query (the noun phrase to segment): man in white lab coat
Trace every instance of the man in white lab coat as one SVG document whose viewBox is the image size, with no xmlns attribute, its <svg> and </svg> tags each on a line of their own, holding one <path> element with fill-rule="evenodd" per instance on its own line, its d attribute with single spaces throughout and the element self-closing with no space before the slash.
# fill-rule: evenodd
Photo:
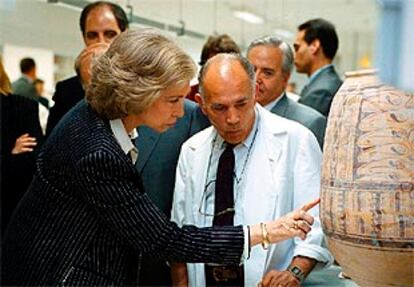
<svg viewBox="0 0 414 287">
<path fill-rule="evenodd" d="M 246 59 L 238 55 L 220 54 L 207 61 L 200 73 L 200 93 L 197 97 L 203 111 L 212 123 L 212 127 L 206 129 L 189 139 L 182 148 L 177 169 L 175 191 L 171 219 L 180 225 L 191 224 L 198 226 L 210 226 L 224 213 L 231 213 L 232 221 L 236 225 L 267 221 L 281 216 L 319 196 L 321 153 L 317 140 L 308 129 L 297 123 L 272 114 L 255 103 L 255 78 L 253 68 Z M 263 285 L 276 283 L 285 286 L 299 286 L 303 280 L 315 266 L 322 267 L 328 265 L 333 261 L 329 251 L 321 246 L 323 235 L 320 225 L 317 207 L 310 212 L 316 219 L 305 241 L 296 238 L 271 246 L 257 246 L 251 249 L 250 257 L 242 268 L 242 284 L 230 281 L 240 273 L 217 266 L 207 267 L 202 264 L 193 264 L 173 263 L 173 283 L 194 286 L 222 286 L 228 284 L 234 285 L 255 286 L 262 280 Z M 230 145 L 234 154 L 233 185 L 233 205 L 220 212 L 215 208 L 216 181 L 220 155 Z M 297 226 L 286 226 L 286 228 L 302 228 Z"/>
</svg>

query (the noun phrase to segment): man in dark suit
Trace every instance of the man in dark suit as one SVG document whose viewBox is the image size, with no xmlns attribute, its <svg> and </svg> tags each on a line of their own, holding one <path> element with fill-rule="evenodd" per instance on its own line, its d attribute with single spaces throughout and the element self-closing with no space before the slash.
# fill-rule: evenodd
<svg viewBox="0 0 414 287">
<path fill-rule="evenodd" d="M 20 78 L 13 82 L 12 85 L 13 93 L 28 98 L 37 102 L 39 102 L 39 98 L 38 98 L 36 90 L 32 82 L 36 79 L 36 66 L 35 61 L 31 58 L 23 58 L 20 62 L 20 70 L 22 74 Z"/>
<path fill-rule="evenodd" d="M 301 92 L 299 102 L 315 109 L 327 117 L 329 113 L 330 107 L 334 96 L 342 83 L 332 64 L 334 58 L 338 48 L 338 38 L 333 24 L 323 19 L 319 18 L 305 22 L 298 27 L 298 31 L 294 45 L 295 53 L 295 64 L 297 72 L 307 74 L 310 78 L 308 83 Z"/>
<path fill-rule="evenodd" d="M 252 63 L 255 68 L 258 90 L 256 94 L 256 100 L 264 107 L 270 111 L 278 115 L 298 122 L 310 129 L 316 137 L 321 148 L 322 148 L 326 125 L 326 118 L 318 112 L 304 105 L 298 103 L 287 97 L 285 91 L 288 84 L 293 66 L 293 53 L 292 49 L 287 43 L 276 37 L 272 36 L 267 36 L 256 39 L 252 42 L 248 48 L 247 55 L 248 60 Z"/>
<path fill-rule="evenodd" d="M 139 127 L 138 132 L 139 136 L 135 142 L 136 147 L 139 151 L 139 156 L 136 165 L 136 167 L 141 176 L 144 188 L 151 199 L 162 212 L 170 219 L 175 181 L 175 173 L 179 154 L 182 144 L 193 134 L 210 125 L 208 119 L 200 112 L 197 104 L 187 99 L 184 99 L 184 116 L 178 120 L 174 126 L 165 132 L 159 133 L 147 126 Z M 146 286 L 171 286 L 171 281 L 170 268 L 165 261 L 150 255 L 143 254 L 141 263 L 140 282 Z"/>
<path fill-rule="evenodd" d="M 111 43 L 115 37 L 128 28 L 129 23 L 126 15 L 122 8 L 117 4 L 105 1 L 98 1 L 89 4 L 83 9 L 80 18 L 80 27 L 85 45 L 89 46 L 96 43 Z M 85 94 L 79 77 L 75 76 L 57 83 L 53 100 L 55 104 L 50 110 L 46 131 L 47 136 L 51 133 L 53 129 L 64 115 L 83 98 Z"/>
<path fill-rule="evenodd" d="M 28 191 L 15 212 L 4 239 L 2 249 L 2 285 L 47 285 L 94 286 L 139 285 L 140 256 L 144 251 L 159 257 L 180 262 L 209 262 L 225 264 L 239 264 L 249 256 L 249 247 L 262 243 L 275 243 L 295 236 L 306 237 L 314 218 L 305 212 L 317 204 L 317 200 L 276 220 L 248 226 L 219 227 L 199 229 L 193 226 L 178 227 L 169 221 L 155 206 L 146 194 L 139 174 L 133 165 L 140 153 L 131 142 L 136 127 L 146 125 L 159 132 L 163 132 L 174 125 L 177 119 L 183 115 L 183 100 L 189 89 L 189 82 L 196 72 L 195 64 L 187 54 L 169 39 L 151 29 L 132 30 L 120 35 L 95 65 L 85 102 L 81 101 L 60 123 L 45 144 L 37 160 L 35 177 Z"/>
</svg>

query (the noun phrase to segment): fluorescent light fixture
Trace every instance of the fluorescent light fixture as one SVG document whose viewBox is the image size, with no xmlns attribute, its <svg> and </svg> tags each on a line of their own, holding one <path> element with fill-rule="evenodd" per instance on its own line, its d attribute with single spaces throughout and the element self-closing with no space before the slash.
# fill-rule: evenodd
<svg viewBox="0 0 414 287">
<path fill-rule="evenodd" d="M 234 11 L 233 14 L 236 17 L 246 22 L 253 24 L 263 24 L 264 22 L 263 18 L 255 14 L 245 11 Z"/>
<path fill-rule="evenodd" d="M 274 32 L 274 34 L 280 37 L 287 39 L 293 39 L 295 34 L 290 31 L 283 29 L 275 29 Z"/>
</svg>

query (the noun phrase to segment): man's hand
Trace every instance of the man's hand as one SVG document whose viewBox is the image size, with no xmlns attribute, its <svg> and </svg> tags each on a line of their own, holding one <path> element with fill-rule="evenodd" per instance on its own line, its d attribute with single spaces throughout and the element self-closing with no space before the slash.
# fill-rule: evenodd
<svg viewBox="0 0 414 287">
<path fill-rule="evenodd" d="M 258 287 L 266 287 L 270 286 L 275 287 L 295 287 L 300 286 L 300 282 L 299 281 L 292 273 L 288 271 L 283 271 L 273 270 L 269 272 L 263 277 L 263 278 L 261 282 L 259 282 Z"/>
<path fill-rule="evenodd" d="M 300 286 L 301 284 L 298 278 L 295 277 L 291 272 L 286 270 L 284 271 L 272 270 L 265 275 L 262 280 L 262 281 L 257 285 L 261 287 L 270 286 L 283 287 Z M 303 272 L 305 277 L 310 273 L 315 266 L 317 262 L 315 259 L 310 258 L 302 256 L 297 256 L 292 259 L 291 266 L 296 266 L 300 268 Z"/>
</svg>

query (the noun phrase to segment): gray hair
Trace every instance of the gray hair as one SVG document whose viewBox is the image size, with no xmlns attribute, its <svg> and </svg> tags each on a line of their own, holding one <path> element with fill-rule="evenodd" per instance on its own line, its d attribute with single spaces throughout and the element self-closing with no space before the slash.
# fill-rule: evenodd
<svg viewBox="0 0 414 287">
<path fill-rule="evenodd" d="M 231 61 L 238 62 L 242 67 L 247 74 L 252 91 L 254 92 L 256 83 L 254 67 L 246 58 L 239 54 L 231 53 L 230 54 L 226 53 L 219 53 L 211 58 L 203 65 L 201 69 L 198 77 L 199 87 L 199 91 L 200 95 L 204 98 L 205 93 L 204 84 L 204 79 L 207 73 L 212 62 L 218 59 L 226 60 Z"/>
<path fill-rule="evenodd" d="M 109 120 L 124 117 L 131 114 L 139 114 L 146 110 L 160 96 L 162 91 L 173 86 L 181 86 L 186 84 L 195 76 L 196 66 L 193 60 L 178 46 L 174 42 L 153 29 L 142 29 L 138 30 L 128 30 L 122 33 L 115 39 L 106 53 L 100 57 L 93 66 L 91 82 L 86 93 L 86 99 L 93 109 L 102 117 Z"/>
<path fill-rule="evenodd" d="M 264 36 L 252 41 L 247 50 L 247 56 L 251 50 L 255 47 L 260 46 L 272 46 L 278 48 L 282 51 L 282 72 L 285 74 L 290 74 L 292 71 L 294 63 L 294 55 L 292 47 L 287 43 L 278 37 L 274 36 Z"/>
</svg>

